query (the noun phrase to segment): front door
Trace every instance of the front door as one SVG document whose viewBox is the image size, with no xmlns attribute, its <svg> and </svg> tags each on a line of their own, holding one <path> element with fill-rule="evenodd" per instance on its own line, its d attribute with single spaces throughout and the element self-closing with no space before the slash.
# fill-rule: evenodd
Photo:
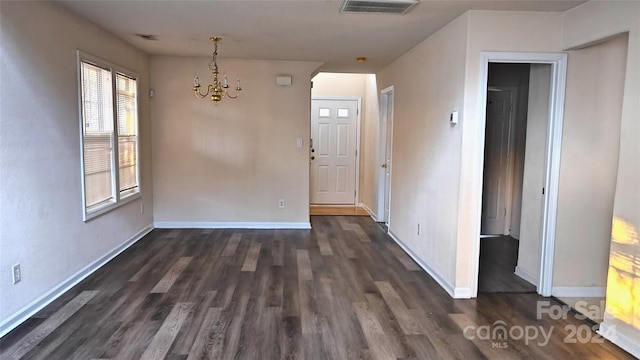
<svg viewBox="0 0 640 360">
<path fill-rule="evenodd" d="M 310 200 L 311 204 L 355 205 L 356 164 L 358 100 L 322 99 L 312 99 L 310 166 Z"/>
<path fill-rule="evenodd" d="M 487 98 L 485 155 L 482 206 L 481 235 L 507 235 L 509 230 L 505 228 L 510 187 L 510 175 L 512 155 L 511 133 L 513 112 L 514 92 L 505 88 L 487 92 Z"/>
</svg>

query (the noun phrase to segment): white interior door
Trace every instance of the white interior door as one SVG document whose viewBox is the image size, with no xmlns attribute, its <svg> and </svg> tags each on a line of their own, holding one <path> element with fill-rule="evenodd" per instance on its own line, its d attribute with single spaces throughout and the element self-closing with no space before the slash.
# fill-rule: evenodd
<svg viewBox="0 0 640 360">
<path fill-rule="evenodd" d="M 311 204 L 355 205 L 356 177 L 357 127 L 358 105 L 358 100 L 320 99 L 312 99 L 310 166 L 310 200 Z"/>
<path fill-rule="evenodd" d="M 381 222 L 389 226 L 390 220 L 391 170 L 393 127 L 393 86 L 392 86 L 381 91 L 380 112 L 378 134 L 378 154 L 377 156 L 379 165 L 377 179 L 377 202 L 376 221 Z"/>
<path fill-rule="evenodd" d="M 385 151 L 384 162 L 382 165 L 385 174 L 384 195 L 384 222 L 388 227 L 390 218 L 390 198 L 391 176 L 392 145 L 393 133 L 393 92 L 389 92 L 384 95 L 385 109 L 385 116 L 384 116 L 386 124 L 385 139 Z"/>
<path fill-rule="evenodd" d="M 512 122 L 514 114 L 514 91 L 506 88 L 487 92 L 486 132 L 483 189 L 482 204 L 481 235 L 499 235 L 508 234 L 508 228 L 505 228 L 510 196 L 510 164 L 512 160 L 511 137 Z"/>
</svg>

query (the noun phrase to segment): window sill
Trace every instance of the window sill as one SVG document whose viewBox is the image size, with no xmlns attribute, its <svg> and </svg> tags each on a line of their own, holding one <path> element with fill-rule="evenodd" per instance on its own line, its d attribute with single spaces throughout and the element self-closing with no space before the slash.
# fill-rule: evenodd
<svg viewBox="0 0 640 360">
<path fill-rule="evenodd" d="M 83 222 L 87 222 L 102 215 L 120 207 L 142 197 L 141 192 L 137 192 L 132 194 L 127 195 L 119 200 L 118 202 L 106 204 L 98 208 L 92 210 L 88 212 L 85 209 Z"/>
</svg>

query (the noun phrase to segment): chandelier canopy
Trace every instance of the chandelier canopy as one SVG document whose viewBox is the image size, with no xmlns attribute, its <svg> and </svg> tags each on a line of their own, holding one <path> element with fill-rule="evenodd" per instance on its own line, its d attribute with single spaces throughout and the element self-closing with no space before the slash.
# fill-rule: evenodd
<svg viewBox="0 0 640 360">
<path fill-rule="evenodd" d="M 201 86 L 197 72 L 194 77 L 194 82 L 192 90 L 193 90 L 196 97 L 200 98 L 204 98 L 210 95 L 211 100 L 217 103 L 226 97 L 233 99 L 235 99 L 239 96 L 239 92 L 242 90 L 239 76 L 237 79 L 237 85 L 235 89 L 236 93 L 233 96 L 229 91 L 230 87 L 228 83 L 227 75 L 223 75 L 222 83 L 219 79 L 219 71 L 217 61 L 218 42 L 221 41 L 221 37 L 214 36 L 209 39 L 214 42 L 214 50 L 209 65 L 213 75 L 213 83 L 208 85 L 204 94 L 200 90 Z"/>
</svg>

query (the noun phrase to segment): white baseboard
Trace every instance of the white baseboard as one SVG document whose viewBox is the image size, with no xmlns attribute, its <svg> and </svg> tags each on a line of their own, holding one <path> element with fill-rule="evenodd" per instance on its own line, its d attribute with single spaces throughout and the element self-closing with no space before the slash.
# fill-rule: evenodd
<svg viewBox="0 0 640 360">
<path fill-rule="evenodd" d="M 537 277 L 530 273 L 526 270 L 519 266 L 516 266 L 514 274 L 526 281 L 537 287 L 538 285 L 538 281 Z"/>
<path fill-rule="evenodd" d="M 605 297 L 606 293 L 606 287 L 552 287 L 552 295 L 556 297 Z"/>
<path fill-rule="evenodd" d="M 471 288 L 454 288 L 454 291 L 453 298 L 458 299 L 468 299 L 472 298 L 472 293 Z"/>
<path fill-rule="evenodd" d="M 437 282 L 452 298 L 471 298 L 471 288 L 455 288 L 439 275 L 436 271 L 426 264 L 414 253 L 401 241 L 399 239 L 392 231 L 389 231 L 388 234 L 415 262 Z"/>
<path fill-rule="evenodd" d="M 373 220 L 377 222 L 378 220 L 376 215 L 367 205 L 363 203 L 359 203 L 359 206 L 363 208 L 370 216 Z"/>
<path fill-rule="evenodd" d="M 155 228 L 169 228 L 173 229 L 180 228 L 196 228 L 219 229 L 311 229 L 311 225 L 310 222 L 197 222 L 163 221 L 154 222 Z"/>
<path fill-rule="evenodd" d="M 0 337 L 5 335 L 49 304 L 104 265 L 138 241 L 143 237 L 153 230 L 152 223 L 126 241 L 99 258 L 89 264 L 47 292 L 0 323 Z"/>
<path fill-rule="evenodd" d="M 601 323 L 597 332 L 603 337 L 618 346 L 640 360 L 640 344 L 637 339 L 637 335 L 632 337 L 627 335 L 623 332 L 617 331 L 616 325 L 610 326 L 605 322 Z"/>
</svg>

